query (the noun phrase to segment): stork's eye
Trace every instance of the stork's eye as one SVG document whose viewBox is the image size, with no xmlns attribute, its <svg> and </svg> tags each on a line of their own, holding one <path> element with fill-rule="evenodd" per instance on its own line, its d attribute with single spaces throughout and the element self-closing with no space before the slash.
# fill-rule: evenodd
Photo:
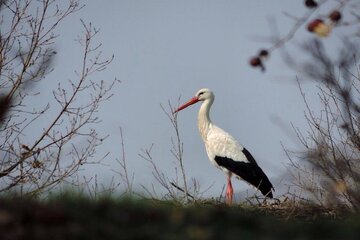
<svg viewBox="0 0 360 240">
<path fill-rule="evenodd" d="M 200 96 L 205 93 L 203 92 L 201 92 L 198 94 Z"/>
</svg>

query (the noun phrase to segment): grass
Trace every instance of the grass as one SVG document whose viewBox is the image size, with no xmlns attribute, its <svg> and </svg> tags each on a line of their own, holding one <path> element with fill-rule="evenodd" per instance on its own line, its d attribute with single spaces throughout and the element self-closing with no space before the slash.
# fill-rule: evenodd
<svg viewBox="0 0 360 240">
<path fill-rule="evenodd" d="M 93 200 L 81 195 L 64 194 L 49 199 L 45 201 L 29 199 L 12 198 L 8 197 L 0 199 L 0 239 L 92 239 L 295 239 L 358 239 L 360 231 L 360 215 L 352 214 L 341 215 L 311 214 L 311 207 L 307 206 L 306 216 L 286 213 L 284 204 L 263 206 L 237 205 L 229 207 L 223 204 L 213 203 L 197 203 L 186 206 L 179 206 L 170 201 L 156 201 L 152 200 L 123 198 L 119 199 L 104 197 L 103 199 Z M 289 211 L 300 212 L 301 210 L 287 207 Z"/>
</svg>

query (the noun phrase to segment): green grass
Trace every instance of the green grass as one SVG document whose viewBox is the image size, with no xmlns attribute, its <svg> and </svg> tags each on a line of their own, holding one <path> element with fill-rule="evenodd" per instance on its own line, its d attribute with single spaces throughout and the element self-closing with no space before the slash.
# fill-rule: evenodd
<svg viewBox="0 0 360 240">
<path fill-rule="evenodd" d="M 360 235 L 360 215 L 349 215 L 333 218 L 323 216 L 315 218 L 309 213 L 308 218 L 300 217 L 290 217 L 284 213 L 284 209 L 278 212 L 273 207 L 270 211 L 263 207 L 247 206 L 246 205 L 229 207 L 223 204 L 192 204 L 186 207 L 177 205 L 170 201 L 155 201 L 151 200 L 122 198 L 118 199 L 106 197 L 95 201 L 80 195 L 64 194 L 42 201 L 31 199 L 12 198 L 8 197 L 0 199 L 0 239 L 88 239 L 223 239 L 358 239 Z"/>
</svg>

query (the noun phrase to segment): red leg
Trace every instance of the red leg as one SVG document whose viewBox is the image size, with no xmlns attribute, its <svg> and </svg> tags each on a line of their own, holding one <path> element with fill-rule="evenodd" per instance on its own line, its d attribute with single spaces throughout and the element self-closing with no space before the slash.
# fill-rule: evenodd
<svg viewBox="0 0 360 240">
<path fill-rule="evenodd" d="M 231 180 L 231 176 L 228 176 L 227 184 L 226 197 L 227 204 L 231 205 L 232 204 L 233 196 L 233 190 Z"/>
</svg>

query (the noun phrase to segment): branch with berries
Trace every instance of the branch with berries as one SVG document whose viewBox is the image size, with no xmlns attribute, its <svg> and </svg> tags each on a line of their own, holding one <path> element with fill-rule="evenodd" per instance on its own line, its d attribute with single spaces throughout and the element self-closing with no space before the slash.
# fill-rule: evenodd
<svg viewBox="0 0 360 240">
<path fill-rule="evenodd" d="M 318 9 L 325 3 L 328 1 L 326 0 L 319 1 L 309 0 L 305 0 L 304 4 L 309 10 L 300 18 L 295 18 L 295 23 L 285 36 L 279 38 L 274 42 L 272 46 L 266 49 L 261 49 L 258 54 L 250 58 L 249 65 L 255 68 L 259 68 L 263 72 L 266 70 L 265 66 L 264 61 L 270 57 L 270 53 L 276 49 L 281 48 L 284 44 L 288 42 L 294 37 L 296 33 L 302 26 L 306 26 L 307 30 L 311 33 L 315 34 L 316 37 L 324 38 L 330 35 L 334 27 L 338 26 L 342 18 L 342 13 L 343 9 L 346 4 L 350 3 L 350 0 L 345 0 L 341 1 L 339 5 L 334 9 L 325 17 L 318 17 L 313 20 L 310 20 L 314 13 Z M 360 22 L 360 18 L 357 23 L 358 25 Z M 348 23 L 343 25 L 349 25 Z"/>
</svg>

